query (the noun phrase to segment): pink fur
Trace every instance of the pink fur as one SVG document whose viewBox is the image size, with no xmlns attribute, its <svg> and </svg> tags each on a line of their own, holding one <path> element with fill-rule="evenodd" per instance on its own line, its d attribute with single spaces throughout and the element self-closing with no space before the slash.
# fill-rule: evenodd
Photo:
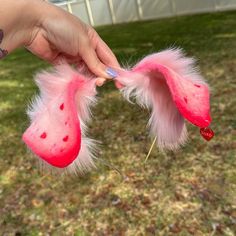
<svg viewBox="0 0 236 236">
<path fill-rule="evenodd" d="M 40 95 L 36 97 L 29 110 L 28 113 L 31 119 L 31 125 L 25 132 L 23 135 L 23 140 L 34 153 L 46 162 L 44 165 L 50 164 L 56 167 L 62 168 L 66 171 L 69 170 L 82 172 L 89 169 L 94 166 L 93 162 L 94 154 L 93 156 L 94 142 L 86 137 L 86 124 L 90 118 L 90 106 L 95 103 L 95 96 L 96 92 L 95 87 L 95 81 L 84 77 L 68 65 L 62 65 L 55 68 L 53 72 L 45 72 L 41 73 L 36 76 L 36 82 L 40 90 Z"/>
<path fill-rule="evenodd" d="M 185 142 L 187 138 L 187 132 L 184 122 L 184 118 L 188 119 L 191 123 L 201 127 L 205 127 L 209 125 L 211 119 L 209 113 L 209 89 L 203 79 L 194 67 L 194 60 L 191 58 L 185 58 L 181 50 L 175 49 L 170 49 L 146 57 L 141 61 L 131 71 L 122 71 L 117 79 L 117 81 L 124 85 L 122 91 L 125 97 L 129 100 L 133 96 L 140 105 L 150 108 L 152 112 L 149 122 L 150 130 L 152 135 L 157 137 L 157 143 L 160 148 L 174 149 Z"/>
<path fill-rule="evenodd" d="M 62 65 L 57 67 L 51 72 L 44 72 L 39 74 L 36 78 L 36 82 L 40 90 L 40 95 L 36 97 L 28 112 L 31 120 L 31 125 L 23 135 L 23 140 L 33 152 L 43 160 L 42 165 L 47 168 L 51 165 L 59 168 L 64 172 L 76 172 L 80 173 L 93 167 L 94 151 L 95 146 L 94 142 L 86 137 L 86 124 L 91 117 L 90 106 L 95 103 L 96 88 L 95 80 L 91 79 L 92 75 L 84 64 L 80 69 L 80 73 L 67 65 Z M 209 92 L 209 88 L 201 76 L 194 67 L 194 60 L 191 58 L 185 58 L 181 50 L 175 49 L 170 49 L 146 57 L 130 70 L 121 70 L 116 80 L 123 85 L 122 93 L 129 102 L 131 97 L 135 97 L 138 104 L 151 109 L 151 115 L 148 123 L 150 128 L 150 132 L 152 136 L 157 137 L 157 143 L 160 148 L 174 149 L 185 143 L 187 136 L 187 132 L 184 121 L 185 118 L 192 123 L 200 127 L 207 127 L 211 121 L 210 115 Z"/>
</svg>

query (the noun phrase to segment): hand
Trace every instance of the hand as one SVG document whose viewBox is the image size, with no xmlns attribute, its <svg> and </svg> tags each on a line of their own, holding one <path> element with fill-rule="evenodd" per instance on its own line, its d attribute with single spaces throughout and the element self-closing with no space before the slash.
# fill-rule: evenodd
<svg viewBox="0 0 236 236">
<path fill-rule="evenodd" d="M 40 27 L 35 28 L 35 32 L 31 42 L 27 47 L 31 52 L 44 59 L 52 63 L 57 63 L 63 59 L 70 63 L 76 64 L 84 62 L 93 73 L 98 77 L 111 78 L 106 72 L 107 67 L 120 67 L 114 55 L 107 45 L 102 40 L 94 29 L 84 23 L 76 17 L 65 11 L 57 7 L 47 3 L 43 3 L 43 8 L 40 23 L 41 21 Z"/>
<path fill-rule="evenodd" d="M 89 70 L 94 73 L 98 77 L 105 78 L 109 78 L 113 77 L 106 73 L 107 67 L 118 68 L 120 67 L 114 55 L 107 45 L 103 41 L 92 27 L 88 26 L 76 17 L 65 11 L 53 5 L 43 1 L 37 0 L 18 0 L 18 6 L 20 1 L 25 8 L 24 13 L 26 10 L 33 13 L 31 17 L 20 17 L 27 21 L 30 27 L 25 27 L 24 32 L 25 30 L 27 36 L 17 42 L 16 45 L 22 44 L 34 54 L 47 61 L 55 64 L 63 60 L 64 60 L 71 64 L 76 64 L 85 63 Z M 4 2 L 10 1 L 14 5 L 15 0 L 0 0 Z M 18 11 L 18 15 L 22 15 L 22 11 Z M 25 25 L 23 21 L 21 25 Z M 102 80 L 100 78 L 100 85 Z"/>
</svg>

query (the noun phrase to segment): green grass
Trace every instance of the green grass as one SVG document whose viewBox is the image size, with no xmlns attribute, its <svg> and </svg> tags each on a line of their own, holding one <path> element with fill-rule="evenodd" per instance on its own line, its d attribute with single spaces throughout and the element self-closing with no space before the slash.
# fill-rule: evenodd
<svg viewBox="0 0 236 236">
<path fill-rule="evenodd" d="M 113 50 L 123 65 L 131 64 L 150 52 L 157 51 L 170 46 L 179 46 L 184 48 L 188 55 L 198 58 L 200 69 L 212 88 L 211 100 L 212 104 L 213 129 L 216 135 L 210 143 L 206 142 L 200 137 L 198 128 L 189 125 L 189 142 L 184 148 L 176 152 L 161 153 L 156 147 L 145 165 L 144 160 L 152 141 L 147 137 L 146 124 L 149 114 L 137 106 L 125 102 L 110 82 L 99 90 L 99 102 L 94 111 L 94 119 L 90 126 L 90 136 L 102 141 L 100 158 L 116 166 L 124 177 L 111 168 L 98 163 L 98 169 L 81 177 L 63 177 L 46 175 L 38 171 L 35 159 L 30 156 L 21 140 L 21 135 L 27 126 L 28 120 L 25 114 L 27 103 L 37 90 L 32 78 L 35 72 L 49 66 L 24 50 L 19 50 L 0 62 L 0 215 L 0 235 L 72 235 L 188 235 L 236 235 L 236 123 L 235 119 L 236 109 L 236 12 L 221 13 L 179 17 L 154 21 L 138 22 L 97 28 L 98 32 Z"/>
</svg>

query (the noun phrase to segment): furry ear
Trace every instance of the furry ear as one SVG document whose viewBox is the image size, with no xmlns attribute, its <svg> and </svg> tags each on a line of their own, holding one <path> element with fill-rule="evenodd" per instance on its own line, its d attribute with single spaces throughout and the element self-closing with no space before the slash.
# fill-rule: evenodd
<svg viewBox="0 0 236 236">
<path fill-rule="evenodd" d="M 136 98 L 138 104 L 150 108 L 152 112 L 149 122 L 150 130 L 152 135 L 157 137 L 157 142 L 160 148 L 174 149 L 185 142 L 187 137 L 186 128 L 184 122 L 184 118 L 196 125 L 200 127 L 206 127 L 210 124 L 211 120 L 209 112 L 210 108 L 209 99 L 209 90 L 207 85 L 204 81 L 200 74 L 195 71 L 193 59 L 184 57 L 182 51 L 177 49 L 170 49 L 146 57 L 141 61 L 130 71 L 121 71 L 116 79 L 119 82 L 124 85 L 122 91 L 124 96 L 129 100 L 132 96 Z"/>
<path fill-rule="evenodd" d="M 91 146 L 94 146 L 92 140 L 85 137 L 86 123 L 90 117 L 90 107 L 95 101 L 96 89 L 95 80 L 90 79 L 86 79 L 80 74 L 68 65 L 62 65 L 55 68 L 54 72 L 42 72 L 36 76 L 36 82 L 40 90 L 40 95 L 36 97 L 29 110 L 28 111 L 31 121 L 31 125 L 25 132 L 23 135 L 23 140 L 32 151 L 45 162 L 53 166 L 66 170 L 70 170 L 82 172 L 85 170 L 90 169 L 93 165 L 93 155 L 91 151 Z"/>
</svg>

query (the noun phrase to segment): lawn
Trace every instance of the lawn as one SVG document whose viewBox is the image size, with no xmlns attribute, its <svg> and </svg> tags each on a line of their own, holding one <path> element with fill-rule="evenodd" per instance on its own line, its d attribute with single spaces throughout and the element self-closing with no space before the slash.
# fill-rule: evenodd
<svg viewBox="0 0 236 236">
<path fill-rule="evenodd" d="M 226 12 L 182 17 L 101 27 L 97 28 L 98 32 L 113 50 L 123 65 L 130 65 L 148 53 L 161 50 L 171 46 L 181 46 L 189 55 L 197 58 L 201 70 L 211 87 L 211 110 L 213 121 L 211 128 L 215 131 L 215 138 L 208 143 L 200 137 L 198 128 L 188 124 L 189 134 L 189 141 L 185 147 L 175 152 L 161 152 L 155 147 L 146 164 L 144 160 L 152 142 L 148 136 L 146 125 L 149 112 L 124 101 L 111 82 L 99 89 L 99 103 L 93 110 L 94 118 L 90 126 L 90 136 L 102 142 L 99 156 L 102 161 L 97 163 L 98 168 L 83 176 L 55 176 L 40 172 L 36 161 L 29 153 L 21 140 L 21 135 L 29 123 L 25 111 L 30 98 L 36 93 L 37 89 L 32 79 L 34 73 L 49 66 L 24 50 L 18 50 L 0 62 L 0 196 L 0 235 L 145 235 L 236 235 L 236 122 L 235 118 L 236 110 L 236 12 Z M 112 166 L 118 169 L 119 173 Z"/>
</svg>

